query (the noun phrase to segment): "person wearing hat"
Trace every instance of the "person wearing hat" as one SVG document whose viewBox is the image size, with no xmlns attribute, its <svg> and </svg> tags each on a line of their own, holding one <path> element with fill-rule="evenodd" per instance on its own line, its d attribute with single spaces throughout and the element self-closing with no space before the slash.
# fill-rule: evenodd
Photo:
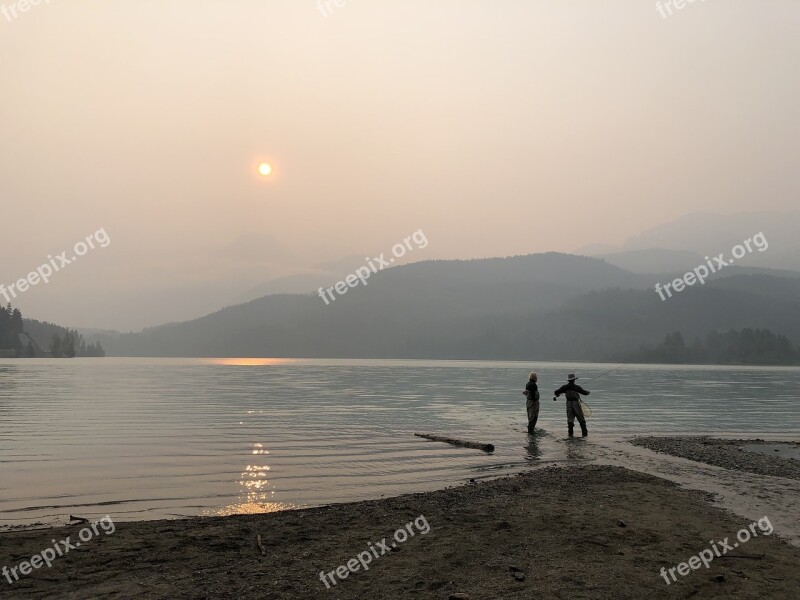
<svg viewBox="0 0 800 600">
<path fill-rule="evenodd" d="M 532 371 L 529 376 L 529 380 L 526 385 L 526 389 L 523 393 L 527 398 L 526 405 L 528 420 L 528 433 L 533 433 L 537 422 L 540 406 L 540 396 L 537 383 L 538 379 L 538 375 Z"/>
<path fill-rule="evenodd" d="M 573 374 L 569 374 L 568 379 L 568 383 L 562 386 L 556 391 L 554 401 L 563 393 L 566 397 L 566 408 L 568 420 L 568 436 L 573 437 L 574 420 L 577 416 L 580 425 L 583 437 L 589 436 L 585 418 L 580 403 L 580 395 L 590 395 L 590 392 L 575 383 L 577 377 Z"/>
</svg>

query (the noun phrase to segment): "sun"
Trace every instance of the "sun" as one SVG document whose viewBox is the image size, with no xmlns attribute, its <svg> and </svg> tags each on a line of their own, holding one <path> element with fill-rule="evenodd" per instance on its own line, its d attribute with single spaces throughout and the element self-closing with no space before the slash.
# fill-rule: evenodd
<svg viewBox="0 0 800 600">
<path fill-rule="evenodd" d="M 273 170 L 272 166 L 268 163 L 264 162 L 258 166 L 258 171 L 260 175 L 266 177 L 272 174 Z"/>
</svg>

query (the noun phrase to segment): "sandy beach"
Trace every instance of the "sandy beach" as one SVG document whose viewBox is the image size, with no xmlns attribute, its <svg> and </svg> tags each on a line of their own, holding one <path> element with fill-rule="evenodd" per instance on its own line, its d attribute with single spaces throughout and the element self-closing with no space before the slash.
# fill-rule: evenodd
<svg viewBox="0 0 800 600">
<path fill-rule="evenodd" d="M 768 535 L 765 521 L 758 523 L 713 505 L 713 494 L 684 489 L 665 479 L 615 466 L 599 465 L 548 467 L 516 475 L 428 493 L 273 514 L 115 524 L 113 534 L 103 531 L 80 547 L 10 584 L 3 579 L 0 598 L 341 598 L 493 599 L 498 598 L 795 598 L 800 580 L 800 549 L 780 537 L 782 515 L 762 515 L 776 531 Z M 85 523 L 62 528 L 8 532 L 0 535 L 0 565 L 15 566 L 70 535 L 73 545 Z M 719 554 L 697 569 L 679 566 L 715 546 Z M 733 547 L 744 528 L 749 539 Z M 368 570 L 356 559 L 361 554 Z M 395 535 L 400 528 L 410 535 Z"/>
</svg>

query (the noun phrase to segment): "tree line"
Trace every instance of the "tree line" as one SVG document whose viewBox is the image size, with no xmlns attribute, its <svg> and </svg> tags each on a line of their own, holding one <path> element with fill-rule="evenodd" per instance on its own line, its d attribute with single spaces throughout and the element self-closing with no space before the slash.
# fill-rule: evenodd
<svg viewBox="0 0 800 600">
<path fill-rule="evenodd" d="M 66 330 L 62 336 L 55 334 L 54 335 L 49 348 L 52 356 L 56 358 L 91 357 L 105 357 L 105 352 L 99 342 L 86 344 L 83 336 L 74 330 Z"/>
<path fill-rule="evenodd" d="M 24 330 L 23 323 L 23 318 L 19 309 L 13 308 L 9 302 L 7 307 L 0 306 L 0 353 L 7 354 L 13 353 L 16 356 L 20 356 L 22 352 L 22 343 L 20 337 Z"/>
<path fill-rule="evenodd" d="M 100 343 L 87 343 L 81 334 L 76 331 L 50 324 L 25 320 L 20 310 L 9 304 L 5 307 L 0 306 L 0 356 L 23 358 L 46 357 L 62 358 L 85 357 L 105 357 L 105 351 Z M 52 336 L 48 348 L 41 348 L 32 336 L 30 331 L 26 331 L 26 323 L 34 328 L 41 339 L 43 330 Z"/>
<path fill-rule="evenodd" d="M 786 336 L 774 333 L 767 329 L 754 329 L 747 328 L 740 330 L 730 330 L 726 332 L 711 331 L 703 339 L 695 338 L 689 345 L 680 331 L 667 334 L 663 342 L 655 346 L 641 346 L 637 355 L 629 357 L 636 362 L 678 364 L 739 364 L 762 365 L 791 365 L 800 364 L 800 351 Z"/>
</svg>

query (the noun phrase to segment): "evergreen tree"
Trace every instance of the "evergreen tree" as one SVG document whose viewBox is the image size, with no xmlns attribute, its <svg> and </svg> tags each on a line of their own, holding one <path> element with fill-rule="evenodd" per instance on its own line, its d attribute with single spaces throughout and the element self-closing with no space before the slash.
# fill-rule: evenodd
<svg viewBox="0 0 800 600">
<path fill-rule="evenodd" d="M 10 303 L 7 308 L 0 306 L 0 350 L 9 349 L 11 348 L 11 315 L 12 311 Z"/>
<path fill-rule="evenodd" d="M 51 354 L 54 358 L 58 358 L 62 357 L 62 340 L 58 334 L 54 334 L 50 347 Z"/>
<path fill-rule="evenodd" d="M 74 358 L 76 355 L 76 337 L 75 339 L 76 332 L 74 332 L 67 330 L 64 335 L 64 338 L 62 342 L 62 348 L 61 348 L 63 356 L 67 358 Z"/>
<path fill-rule="evenodd" d="M 23 345 L 20 337 L 24 330 L 22 314 L 18 309 L 14 308 L 11 314 L 11 348 L 15 350 L 18 357 L 22 355 L 23 349 Z"/>
</svg>

